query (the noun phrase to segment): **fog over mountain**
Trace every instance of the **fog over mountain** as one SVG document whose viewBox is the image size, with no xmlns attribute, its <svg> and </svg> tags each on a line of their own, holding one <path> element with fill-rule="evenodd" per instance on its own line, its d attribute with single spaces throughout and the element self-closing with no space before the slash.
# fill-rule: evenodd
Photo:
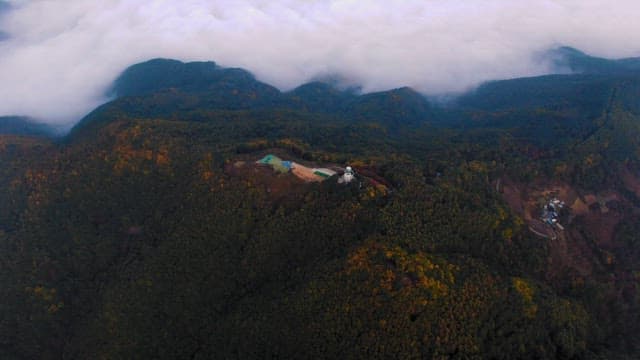
<svg viewBox="0 0 640 360">
<path fill-rule="evenodd" d="M 216 0 L 159 0 L 142 2 L 133 0 L 12 0 L 0 2 L 0 115 L 27 115 L 50 123 L 71 124 L 105 99 L 104 93 L 114 79 L 129 65 L 155 57 L 173 58 L 186 61 L 213 60 L 222 66 L 243 67 L 254 73 L 258 79 L 286 90 L 315 78 L 338 75 L 346 84 L 360 86 L 366 92 L 408 85 L 428 95 L 461 92 L 488 80 L 537 75 L 567 70 L 554 68 L 552 60 L 542 55 L 548 50 L 562 45 L 574 47 L 592 55 L 613 58 L 640 56 L 640 4 L 631 0 L 616 1 L 615 6 L 604 0 L 461 1 L 429 0 L 384 1 L 312 0 Z"/>
</svg>

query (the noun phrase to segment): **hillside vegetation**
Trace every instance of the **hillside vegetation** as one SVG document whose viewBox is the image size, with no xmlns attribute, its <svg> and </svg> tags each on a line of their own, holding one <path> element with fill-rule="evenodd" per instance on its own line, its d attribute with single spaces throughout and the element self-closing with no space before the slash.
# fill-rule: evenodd
<svg viewBox="0 0 640 360">
<path fill-rule="evenodd" d="M 94 110 L 62 140 L 11 134 L 0 135 L 0 357 L 5 359 L 252 358 L 435 358 L 440 359 L 497 358 L 637 358 L 640 353 L 640 236 L 640 113 L 637 107 L 640 84 L 630 60 L 619 63 L 600 59 L 595 72 L 583 67 L 580 74 L 492 82 L 442 108 L 409 88 L 364 95 L 317 82 L 283 93 L 239 69 L 223 69 L 212 63 L 182 63 L 170 60 L 155 60 L 130 67 L 113 85 L 114 100 Z M 368 183 L 338 184 L 335 177 L 319 183 L 294 183 L 289 174 L 231 171 L 235 162 L 257 160 L 269 152 L 307 163 L 347 165 L 389 184 L 388 192 Z M 610 199 L 568 209 L 561 216 L 566 228 L 558 239 L 542 238 L 530 232 L 521 201 L 555 187 L 578 199 Z M 608 224 L 609 234 L 593 231 L 595 222 Z M 571 51 L 572 63 L 594 59 Z"/>
</svg>

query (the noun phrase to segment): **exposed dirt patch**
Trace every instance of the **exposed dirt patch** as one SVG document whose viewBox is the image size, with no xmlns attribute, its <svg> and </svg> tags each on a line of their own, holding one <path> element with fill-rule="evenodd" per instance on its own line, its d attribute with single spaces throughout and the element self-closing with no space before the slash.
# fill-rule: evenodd
<svg viewBox="0 0 640 360">
<path fill-rule="evenodd" d="M 544 205 L 552 198 L 557 198 L 565 203 L 570 207 L 580 198 L 577 192 L 567 184 L 560 182 L 542 182 L 540 181 L 529 184 L 521 184 L 505 178 L 501 182 L 500 190 L 505 200 L 513 211 L 521 216 L 531 225 L 532 221 L 540 218 L 541 212 Z M 581 206 L 579 210 L 584 212 L 584 208 Z M 579 200 L 576 205 L 581 205 Z"/>
<path fill-rule="evenodd" d="M 319 164 L 306 161 L 291 155 L 281 149 L 272 148 L 257 152 L 239 155 L 233 159 L 228 160 L 225 166 L 225 173 L 232 176 L 241 178 L 245 181 L 264 187 L 266 191 L 278 196 L 283 192 L 285 193 L 300 187 L 304 184 L 325 181 L 328 177 L 317 175 L 316 171 L 328 174 L 334 173 L 340 175 L 344 172 L 343 167 L 333 164 Z M 366 187 L 371 186 L 387 194 L 392 189 L 392 185 L 384 178 L 378 175 L 375 169 L 368 167 L 355 167 L 356 176 Z M 272 154 L 282 159 L 292 163 L 290 171 L 286 173 L 276 173 L 270 165 L 257 164 L 257 161 L 268 154 Z"/>
<path fill-rule="evenodd" d="M 277 199 L 286 195 L 300 191 L 305 187 L 306 183 L 298 178 L 289 174 L 276 173 L 272 168 L 266 165 L 257 164 L 249 161 L 238 160 L 230 162 L 225 165 L 225 173 L 246 182 L 250 186 L 254 186 L 262 189 Z"/>
<path fill-rule="evenodd" d="M 321 182 L 325 179 L 314 174 L 313 168 L 307 167 L 302 165 L 298 163 L 295 163 L 291 170 L 293 174 L 302 180 L 308 182 Z"/>
<path fill-rule="evenodd" d="M 557 198 L 569 205 L 573 203 L 579 196 L 576 190 L 564 182 L 556 181 L 537 181 L 529 188 L 529 198 L 537 200 L 546 200 L 552 198 Z"/>
<path fill-rule="evenodd" d="M 622 214 L 613 211 L 609 211 L 605 213 L 599 213 L 595 211 L 584 216 L 581 220 L 581 224 L 587 232 L 587 233 L 591 235 L 598 246 L 609 250 L 614 248 L 615 244 L 613 243 L 616 227 L 623 218 Z"/>
<path fill-rule="evenodd" d="M 589 211 L 589 207 L 587 203 L 582 199 L 580 197 L 576 197 L 574 201 L 570 206 L 571 210 L 572 210 L 574 215 L 583 215 L 588 213 Z"/>
<path fill-rule="evenodd" d="M 616 228 L 627 212 L 634 207 L 617 191 L 607 190 L 594 194 L 582 194 L 567 184 L 559 181 L 540 180 L 529 184 L 518 183 L 504 178 L 495 184 L 507 203 L 514 212 L 524 218 L 530 231 L 548 244 L 549 254 L 547 273 L 548 278 L 557 281 L 563 281 L 569 278 L 594 276 L 613 262 L 610 255 L 620 245 L 615 243 Z M 564 226 L 565 230 L 547 224 L 540 220 L 543 207 L 553 198 L 564 201 L 566 205 L 562 212 L 559 221 Z"/>
<path fill-rule="evenodd" d="M 575 229 L 572 228 L 560 234 L 555 240 L 549 240 L 549 256 L 547 272 L 547 278 L 553 282 L 560 283 L 572 278 L 579 277 L 590 277 L 594 273 L 594 269 L 600 267 L 597 254 L 587 240 Z"/>
<path fill-rule="evenodd" d="M 304 160 L 290 154 L 282 149 L 275 148 L 271 148 L 257 152 L 241 154 L 234 158 L 227 161 L 224 168 L 225 173 L 239 180 L 245 182 L 249 185 L 261 188 L 275 198 L 280 198 L 304 191 L 310 183 L 326 180 L 326 178 L 314 174 L 314 170 L 319 165 Z M 271 165 L 256 163 L 268 154 L 272 154 L 283 160 L 293 162 L 290 172 L 281 172 L 275 171 Z M 333 164 L 323 164 L 323 168 L 328 168 L 332 170 L 340 170 L 341 168 Z"/>
<path fill-rule="evenodd" d="M 544 276 L 560 295 L 567 296 L 578 294 L 588 297 L 596 293 L 591 290 L 597 287 L 599 299 L 591 298 L 600 307 L 593 317 L 596 321 L 610 317 L 625 320 L 631 312 L 626 312 L 638 303 L 638 292 L 640 288 L 640 272 L 637 267 L 640 262 L 640 248 L 638 244 L 640 217 L 640 172 L 629 167 L 619 172 L 611 172 L 608 186 L 587 190 L 574 187 L 569 184 L 542 178 L 530 183 L 520 183 L 504 178 L 493 184 L 515 214 L 522 215 L 530 232 L 545 250 L 547 255 Z M 559 213 L 558 222 L 564 226 L 564 232 L 539 220 L 550 198 L 557 198 L 567 204 Z"/>
</svg>

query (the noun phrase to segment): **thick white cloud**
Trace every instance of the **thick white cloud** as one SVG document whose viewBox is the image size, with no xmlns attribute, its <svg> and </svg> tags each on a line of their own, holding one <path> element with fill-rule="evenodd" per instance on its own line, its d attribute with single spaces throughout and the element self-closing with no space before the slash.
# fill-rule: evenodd
<svg viewBox="0 0 640 360">
<path fill-rule="evenodd" d="M 104 100 L 102 95 L 113 79 L 128 65 L 155 57 L 165 57 L 186 60 L 213 60 L 224 66 L 238 66 L 252 71 L 259 79 L 286 90 L 317 76 L 338 74 L 370 91 L 407 85 L 431 94 L 461 91 L 486 80 L 547 73 L 552 69 L 535 54 L 559 45 L 573 46 L 591 54 L 609 57 L 638 56 L 640 51 L 640 3 L 636 0 L 468 0 L 194 0 L 10 0 L 12 9 L 0 18 L 0 30 L 11 37 L 0 42 L 0 115 L 17 114 L 29 115 L 56 123 L 72 122 Z"/>
</svg>

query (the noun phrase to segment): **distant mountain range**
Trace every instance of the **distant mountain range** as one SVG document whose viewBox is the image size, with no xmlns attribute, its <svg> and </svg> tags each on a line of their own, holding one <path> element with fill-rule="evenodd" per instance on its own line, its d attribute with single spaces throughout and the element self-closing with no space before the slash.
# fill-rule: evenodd
<svg viewBox="0 0 640 360">
<path fill-rule="evenodd" d="M 116 80 L 110 93 L 117 97 L 161 95 L 169 94 L 177 103 L 166 104 L 167 107 L 222 109 L 234 110 L 243 109 L 285 108 L 295 110 L 324 113 L 350 117 L 355 120 L 366 120 L 369 110 L 382 113 L 385 117 L 391 117 L 398 123 L 414 123 L 422 121 L 429 113 L 430 106 L 426 98 L 408 87 L 383 92 L 360 95 L 351 90 L 341 90 L 329 84 L 318 82 L 304 84 L 289 92 L 283 93 L 276 88 L 258 81 L 246 70 L 218 67 L 214 62 L 204 62 L 182 63 L 174 60 L 156 59 L 130 67 Z M 197 95 L 197 101 L 189 95 Z"/>
<path fill-rule="evenodd" d="M 615 100 L 633 112 L 640 112 L 640 103 L 633 98 L 640 87 L 640 58 L 614 60 L 592 57 L 570 47 L 561 47 L 548 52 L 546 56 L 551 59 L 557 68 L 568 73 L 527 78 L 491 81 L 442 105 L 409 88 L 402 88 L 361 95 L 352 89 L 344 90 L 331 84 L 320 82 L 308 83 L 284 93 L 272 86 L 259 81 L 247 71 L 236 68 L 223 68 L 212 62 L 183 63 L 176 60 L 156 59 L 131 66 L 116 79 L 107 94 L 116 100 L 97 109 L 98 113 L 114 106 L 130 114 L 159 114 L 178 110 L 201 109 L 233 110 L 284 109 L 331 115 L 355 121 L 382 121 L 392 127 L 417 125 L 427 123 L 440 126 L 495 127 L 521 126 L 529 119 L 525 112 L 546 109 L 565 119 L 563 127 L 581 127 L 575 122 L 596 118 L 611 101 L 612 92 L 616 89 Z M 51 134 L 54 128 L 36 124 L 33 120 L 22 117 L 4 117 L 0 124 L 0 133 Z M 135 106 L 117 99 L 137 98 Z M 96 114 L 92 113 L 80 122 L 79 128 Z M 538 126 L 548 127 L 547 122 Z M 572 115 L 579 114 L 580 120 Z"/>
<path fill-rule="evenodd" d="M 220 67 L 212 62 L 183 63 L 175 60 L 157 59 L 134 65 L 122 73 L 109 92 L 117 100 L 101 107 L 81 121 L 76 130 L 80 129 L 101 113 L 111 111 L 123 112 L 132 116 L 146 116 L 195 110 L 262 110 L 277 109 L 319 114 L 354 122 L 378 122 L 390 129 L 425 125 L 450 127 L 515 129 L 514 134 L 535 144 L 566 143 L 589 136 L 598 126 L 598 119 L 613 107 L 619 107 L 636 114 L 640 113 L 640 103 L 636 99 L 640 86 L 640 58 L 610 60 L 592 57 L 572 48 L 562 47 L 549 52 L 549 56 L 559 68 L 568 69 L 573 73 L 494 81 L 486 83 L 444 105 L 432 101 L 408 87 L 361 95 L 353 90 L 343 90 L 326 83 L 312 81 L 284 94 L 274 87 L 256 80 L 250 73 L 241 69 Z"/>
</svg>

